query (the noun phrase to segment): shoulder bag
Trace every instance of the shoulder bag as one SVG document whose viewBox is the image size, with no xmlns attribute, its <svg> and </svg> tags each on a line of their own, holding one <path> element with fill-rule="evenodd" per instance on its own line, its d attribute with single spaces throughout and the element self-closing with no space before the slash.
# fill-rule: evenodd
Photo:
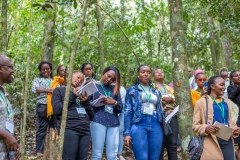
<svg viewBox="0 0 240 160">
<path fill-rule="evenodd" d="M 201 157 L 203 150 L 203 146 L 204 136 L 196 136 L 196 133 L 190 141 L 188 145 L 188 149 L 189 155 L 190 160 L 199 160 Z M 206 123 L 208 119 L 208 106 L 207 97 L 206 99 Z"/>
</svg>

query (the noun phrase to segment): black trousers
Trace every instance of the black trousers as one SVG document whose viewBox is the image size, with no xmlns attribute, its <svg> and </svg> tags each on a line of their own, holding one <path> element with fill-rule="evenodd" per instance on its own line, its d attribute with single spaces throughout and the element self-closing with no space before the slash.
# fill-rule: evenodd
<svg viewBox="0 0 240 160">
<path fill-rule="evenodd" d="M 47 113 L 46 104 L 42 104 L 38 103 L 36 106 L 37 120 L 37 126 L 38 126 L 36 134 L 36 153 L 43 153 L 44 151 L 45 138 L 46 136 L 48 127 L 54 128 L 55 119 L 53 117 L 49 120 L 47 117 Z"/>
<path fill-rule="evenodd" d="M 222 140 L 222 139 L 217 137 L 217 139 L 223 154 L 224 160 L 234 160 L 234 150 L 232 140 L 230 137 L 228 141 Z"/>
<path fill-rule="evenodd" d="M 66 129 L 65 132 L 64 141 L 63 150 L 62 159 L 65 160 L 87 160 L 88 156 L 89 147 L 90 139 L 90 135 L 78 135 L 80 134 L 76 131 L 68 129 Z"/>
<path fill-rule="evenodd" d="M 175 116 L 171 119 L 170 124 L 171 128 L 173 132 L 173 134 L 169 136 L 165 136 L 163 140 L 163 144 L 160 157 L 160 160 L 163 160 L 164 152 L 164 148 L 166 147 L 168 155 L 168 160 L 177 160 L 177 148 L 178 132 L 179 134 L 178 127 L 178 121 L 177 116 Z"/>
</svg>

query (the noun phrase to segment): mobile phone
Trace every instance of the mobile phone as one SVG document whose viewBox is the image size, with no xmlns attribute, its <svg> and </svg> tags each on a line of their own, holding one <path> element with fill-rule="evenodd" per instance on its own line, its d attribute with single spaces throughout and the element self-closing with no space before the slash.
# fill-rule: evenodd
<svg viewBox="0 0 240 160">
<path fill-rule="evenodd" d="M 204 84 L 203 88 L 205 88 L 205 90 L 208 86 L 208 82 L 204 82 Z"/>
</svg>

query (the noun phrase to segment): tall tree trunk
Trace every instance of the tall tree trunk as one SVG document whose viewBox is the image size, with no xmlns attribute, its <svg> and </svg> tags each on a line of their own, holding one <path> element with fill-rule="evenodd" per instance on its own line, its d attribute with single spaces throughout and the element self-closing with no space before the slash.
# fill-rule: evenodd
<svg viewBox="0 0 240 160">
<path fill-rule="evenodd" d="M 49 60 L 47 61 L 52 62 L 53 56 L 54 45 L 55 39 L 55 28 L 56 10 L 56 2 L 49 1 L 45 1 L 45 4 L 49 6 L 49 5 L 52 7 L 47 7 L 47 9 L 45 19 L 44 35 L 43 36 L 44 38 L 42 48 L 42 60 Z"/>
<path fill-rule="evenodd" d="M 208 11 L 210 7 L 209 5 L 206 10 L 207 19 L 208 23 L 208 25 L 210 36 L 210 47 L 212 59 L 213 70 L 215 75 L 219 75 L 219 71 L 222 67 L 226 67 L 226 61 L 223 53 L 223 49 L 221 40 L 220 35 L 220 26 L 219 22 L 215 19 L 207 15 Z"/>
<path fill-rule="evenodd" d="M 28 47 L 26 57 L 26 72 L 24 92 L 24 105 L 23 118 L 23 122 L 21 134 L 20 140 L 21 148 L 21 155 L 22 159 L 24 159 L 25 147 L 25 138 L 26 126 L 26 122 L 27 106 L 28 94 L 29 90 L 28 89 L 29 73 L 30 56 L 31 54 L 31 44 L 32 28 L 32 12 L 33 4 L 33 0 L 31 0 L 30 14 L 29 27 L 28 43 Z"/>
<path fill-rule="evenodd" d="M 83 25 L 84 27 L 84 22 L 86 15 L 88 0 L 84 0 L 83 8 L 82 9 L 82 13 L 80 18 L 80 22 L 77 31 L 77 35 L 74 41 L 74 45 L 73 45 L 70 59 L 70 63 L 68 75 L 67 80 L 67 82 L 71 82 L 73 70 L 74 65 L 75 57 L 77 51 L 78 45 L 82 31 Z M 64 104 L 62 112 L 62 116 L 60 133 L 58 147 L 58 160 L 62 160 L 62 154 L 63 148 L 64 136 L 66 125 L 67 114 L 68 110 L 68 106 L 69 98 L 71 87 L 71 83 L 67 83 L 65 95 L 64 100 Z"/>
<path fill-rule="evenodd" d="M 232 45 L 230 41 L 227 36 L 227 35 L 224 34 L 221 38 L 222 45 L 223 49 L 224 56 L 226 60 L 226 67 L 227 65 L 228 69 L 231 69 L 232 65 L 232 58 L 231 60 L 232 52 Z"/>
<path fill-rule="evenodd" d="M 180 110 L 178 116 L 179 126 L 182 145 L 183 157 L 181 158 L 186 159 L 188 159 L 188 155 L 187 148 L 189 141 L 193 134 L 192 129 L 192 120 L 193 112 L 191 104 L 190 88 L 189 85 L 188 74 L 187 57 L 185 52 L 186 48 L 186 42 L 184 32 L 183 12 L 182 5 L 182 1 L 180 0 L 168 0 L 169 5 L 170 17 L 171 40 L 172 42 L 172 56 L 173 68 L 172 72 L 174 85 L 175 95 L 177 104 L 180 106 Z"/>
<path fill-rule="evenodd" d="M 99 60 L 100 68 L 100 72 L 101 74 L 104 69 L 104 59 L 103 44 L 103 21 L 101 15 L 101 11 L 100 7 L 101 3 L 100 5 L 100 0 L 95 0 L 97 1 L 96 10 L 97 25 L 98 27 L 98 48 Z"/>
<path fill-rule="evenodd" d="M 7 2 L 9 1 L 5 0 L 2 0 L 2 24 L 1 22 L 2 28 L 2 47 L 1 45 L 2 49 L 2 53 L 0 53 L 6 55 L 7 53 L 7 41 L 8 43 L 7 36 L 7 7 L 8 9 Z"/>
</svg>

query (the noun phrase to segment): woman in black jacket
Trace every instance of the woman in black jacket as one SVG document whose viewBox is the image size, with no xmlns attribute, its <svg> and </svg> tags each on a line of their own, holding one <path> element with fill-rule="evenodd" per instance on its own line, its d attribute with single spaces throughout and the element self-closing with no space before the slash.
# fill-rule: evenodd
<svg viewBox="0 0 240 160">
<path fill-rule="evenodd" d="M 66 127 L 64 139 L 63 151 L 62 160 L 87 160 L 90 138 L 90 122 L 93 118 L 93 111 L 90 105 L 88 98 L 86 94 L 81 94 L 78 96 L 75 94 L 79 88 L 78 87 L 83 83 L 84 79 L 84 75 L 79 71 L 74 71 L 72 77 L 72 89 L 70 93 L 69 100 Z M 66 90 L 66 87 L 58 87 L 53 91 L 52 100 L 52 105 L 55 113 L 60 120 L 61 118 L 64 101 L 64 98 Z"/>
<path fill-rule="evenodd" d="M 228 98 L 232 100 L 236 105 L 237 103 L 237 105 L 240 110 L 240 71 L 233 71 L 230 73 L 230 77 L 231 83 L 228 87 L 227 90 L 228 94 Z M 238 144 L 238 158 L 240 158 L 240 137 L 238 137 L 234 139 L 235 144 Z M 238 115 L 237 126 L 240 126 L 240 115 L 238 112 Z"/>
</svg>

